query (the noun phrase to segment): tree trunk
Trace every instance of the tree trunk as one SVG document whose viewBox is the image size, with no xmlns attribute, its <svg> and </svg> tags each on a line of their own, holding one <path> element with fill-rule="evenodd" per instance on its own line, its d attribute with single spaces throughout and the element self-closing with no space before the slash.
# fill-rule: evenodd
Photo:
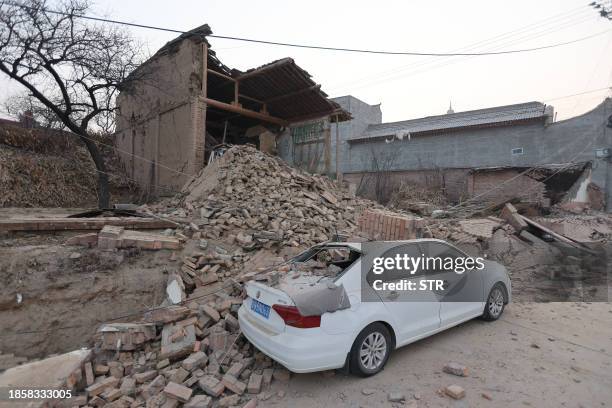
<svg viewBox="0 0 612 408">
<path fill-rule="evenodd" d="M 103 158 L 97 146 L 89 137 L 85 132 L 85 134 L 79 133 L 79 136 L 86 146 L 95 165 L 98 178 L 97 186 L 98 208 L 103 209 L 110 208 L 110 203 L 109 178 Z"/>
</svg>

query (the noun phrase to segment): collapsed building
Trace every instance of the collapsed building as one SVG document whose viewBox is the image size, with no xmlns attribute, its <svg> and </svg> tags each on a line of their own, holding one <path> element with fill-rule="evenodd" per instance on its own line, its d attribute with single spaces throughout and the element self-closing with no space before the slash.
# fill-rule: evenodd
<svg viewBox="0 0 612 408">
<path fill-rule="evenodd" d="M 208 25 L 203 25 L 169 42 L 137 69 L 138 81 L 133 81 L 122 90 L 117 100 L 118 108 L 116 144 L 128 175 L 152 196 L 169 195 L 179 190 L 190 177 L 198 173 L 208 162 L 214 147 L 223 144 L 254 144 L 267 153 L 276 153 L 276 139 L 284 134 L 307 134 L 312 129 L 311 120 L 316 119 L 316 126 L 323 122 L 326 131 L 323 143 L 328 146 L 331 142 L 330 123 L 350 119 L 348 113 L 326 95 L 306 71 L 301 68 L 289 57 L 243 72 L 225 66 L 216 56 L 205 37 L 212 33 Z M 330 149 L 323 150 L 311 145 L 299 152 L 312 169 L 321 172 L 331 172 Z"/>
<path fill-rule="evenodd" d="M 610 139 L 612 135 L 612 99 L 608 98 L 592 110 L 574 118 L 556 122 L 554 108 L 539 102 L 533 102 L 455 113 L 450 108 L 447 114 L 403 121 L 383 123 L 380 105 L 370 105 L 352 96 L 345 96 L 333 99 L 352 115 L 352 120 L 337 124 L 341 149 L 336 150 L 334 142 L 330 155 L 338 159 L 339 172 L 349 181 L 357 185 L 360 194 L 385 202 L 402 183 L 411 183 L 442 191 L 451 201 L 458 202 L 468 197 L 477 197 L 482 201 L 502 202 L 515 197 L 545 207 L 559 203 L 571 207 L 588 206 L 595 209 L 612 209 L 612 165 L 610 161 Z M 280 149 L 281 156 L 290 163 L 300 163 L 291 148 Z"/>
<path fill-rule="evenodd" d="M 598 210 L 612 209 L 610 149 L 612 100 L 608 98 L 591 111 L 577 117 L 556 122 L 554 108 L 538 101 L 455 113 L 451 108 L 446 114 L 384 124 L 380 105 L 370 105 L 350 95 L 330 99 L 303 69 L 288 57 L 244 72 L 225 66 L 217 57 L 206 38 L 212 32 L 206 24 L 169 42 L 137 70 L 139 81 L 128 81 L 118 98 L 116 145 L 127 174 L 150 196 L 171 196 L 207 165 L 215 148 L 227 144 L 253 144 L 266 153 L 275 154 L 296 168 L 345 180 L 353 184 L 360 195 L 385 203 L 404 185 L 419 186 L 438 191 L 449 201 L 457 203 L 469 198 L 489 204 L 517 199 L 544 209 L 559 203 L 569 209 L 592 208 Z"/>
</svg>

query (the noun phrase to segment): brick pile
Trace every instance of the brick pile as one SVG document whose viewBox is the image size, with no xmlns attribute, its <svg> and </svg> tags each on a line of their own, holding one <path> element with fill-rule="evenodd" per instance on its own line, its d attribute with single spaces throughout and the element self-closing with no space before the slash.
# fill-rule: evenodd
<svg viewBox="0 0 612 408">
<path fill-rule="evenodd" d="M 290 375 L 288 371 L 257 350 L 245 339 L 239 335 L 237 311 L 242 302 L 243 293 L 239 285 L 223 284 L 216 282 L 196 290 L 187 290 L 186 299 L 182 304 L 156 308 L 129 323 L 109 323 L 102 325 L 97 335 L 92 361 L 86 363 L 77 385 L 77 398 L 86 406 L 115 408 L 144 407 L 151 408 L 160 407 L 169 408 L 182 406 L 189 408 L 241 406 L 256 407 L 257 401 L 269 398 L 273 395 L 269 390 L 273 378 L 287 380 Z"/>
<path fill-rule="evenodd" d="M 187 185 L 183 193 L 157 207 L 151 206 L 150 210 L 170 216 L 178 216 L 191 221 L 190 230 L 204 239 L 222 240 L 229 243 L 236 243 L 247 252 L 258 248 L 305 247 L 329 240 L 338 233 L 351 235 L 357 231 L 356 218 L 365 209 L 383 207 L 374 202 L 357 197 L 325 176 L 311 175 L 290 167 L 279 159 L 264 153 L 251 146 L 234 146 L 218 161 L 205 169 Z"/>
<path fill-rule="evenodd" d="M 358 219 L 359 230 L 372 239 L 381 240 L 405 240 L 417 238 L 421 233 L 423 224 L 423 220 L 412 216 L 404 215 L 380 209 L 374 209 L 370 210 L 365 210 Z"/>
</svg>

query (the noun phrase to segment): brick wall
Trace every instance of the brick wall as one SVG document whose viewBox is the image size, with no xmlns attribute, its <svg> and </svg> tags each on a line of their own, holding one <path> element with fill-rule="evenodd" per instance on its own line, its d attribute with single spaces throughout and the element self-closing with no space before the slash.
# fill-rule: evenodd
<svg viewBox="0 0 612 408">
<path fill-rule="evenodd" d="M 469 176 L 468 185 L 470 196 L 476 196 L 484 194 L 478 201 L 487 202 L 498 202 L 515 198 L 521 198 L 522 201 L 529 202 L 538 203 L 545 207 L 550 206 L 550 201 L 545 195 L 546 189 L 543 183 L 527 176 L 522 175 L 518 176 L 521 172 L 520 170 L 506 169 L 502 170 L 475 172 Z"/>
<path fill-rule="evenodd" d="M 420 236 L 423 219 L 407 216 L 403 216 L 383 210 L 366 210 L 358 217 L 358 223 L 359 229 L 362 233 L 370 238 L 377 240 L 399 240 L 414 239 Z"/>
</svg>

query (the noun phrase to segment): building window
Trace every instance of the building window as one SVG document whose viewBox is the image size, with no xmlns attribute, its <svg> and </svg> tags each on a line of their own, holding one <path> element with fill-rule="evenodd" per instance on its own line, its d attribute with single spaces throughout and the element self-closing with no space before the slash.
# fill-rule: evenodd
<svg viewBox="0 0 612 408">
<path fill-rule="evenodd" d="M 324 121 L 317 121 L 319 122 L 310 123 L 294 127 L 291 128 L 291 134 L 294 144 L 301 144 L 319 141 L 323 139 L 324 125 Z"/>
<path fill-rule="evenodd" d="M 524 152 L 522 147 L 518 148 L 514 148 L 511 150 L 511 154 L 514 156 L 519 155 L 523 155 Z"/>
</svg>

